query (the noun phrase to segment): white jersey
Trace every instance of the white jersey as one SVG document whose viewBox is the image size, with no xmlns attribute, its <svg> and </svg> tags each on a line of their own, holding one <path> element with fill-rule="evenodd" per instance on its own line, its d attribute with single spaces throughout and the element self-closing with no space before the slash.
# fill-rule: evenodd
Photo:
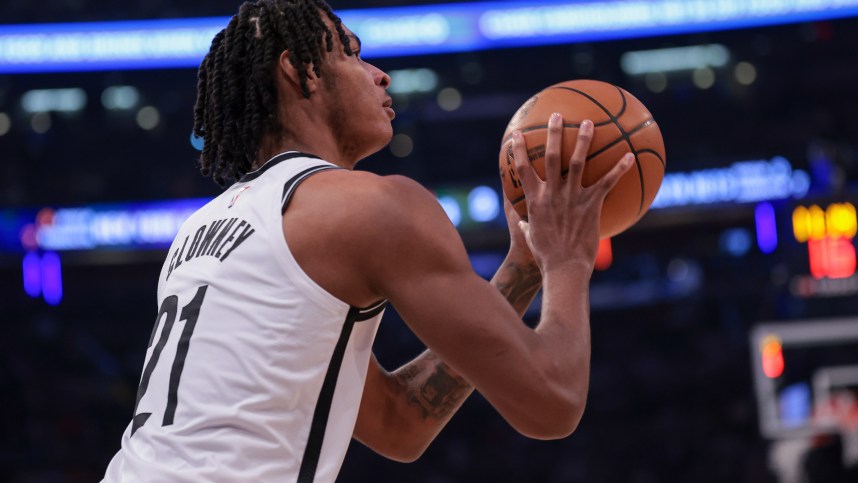
<svg viewBox="0 0 858 483">
<path fill-rule="evenodd" d="M 369 362 L 371 348 L 385 302 L 363 309 L 353 308 L 321 288 L 300 268 L 285 242 L 281 217 L 295 188 L 308 176 L 337 166 L 304 153 L 282 153 L 247 175 L 193 215 L 180 227 L 160 274 L 158 290 L 159 309 L 148 348 L 133 418 L 123 435 L 121 447 L 106 470 L 105 482 L 291 482 L 334 482 L 353 434 Z"/>
</svg>

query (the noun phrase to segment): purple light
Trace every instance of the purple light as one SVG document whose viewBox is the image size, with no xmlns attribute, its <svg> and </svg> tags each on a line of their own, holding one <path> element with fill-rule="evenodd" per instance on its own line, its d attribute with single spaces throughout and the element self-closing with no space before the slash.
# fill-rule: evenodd
<svg viewBox="0 0 858 483">
<path fill-rule="evenodd" d="M 43 295 L 46 302 L 50 305 L 58 305 L 62 299 L 63 291 L 62 283 L 61 264 L 59 256 L 54 252 L 45 252 L 43 256 L 41 265 L 43 282 Z"/>
<path fill-rule="evenodd" d="M 762 253 L 768 254 L 773 252 L 777 247 L 778 242 L 777 235 L 777 231 L 775 213 L 773 206 L 769 202 L 764 202 L 757 205 L 755 209 L 755 214 L 757 243 Z"/>
<path fill-rule="evenodd" d="M 39 255 L 35 252 L 28 252 L 24 257 L 22 261 L 24 290 L 30 297 L 37 298 L 41 293 L 42 284 L 41 277 L 41 269 Z"/>
</svg>

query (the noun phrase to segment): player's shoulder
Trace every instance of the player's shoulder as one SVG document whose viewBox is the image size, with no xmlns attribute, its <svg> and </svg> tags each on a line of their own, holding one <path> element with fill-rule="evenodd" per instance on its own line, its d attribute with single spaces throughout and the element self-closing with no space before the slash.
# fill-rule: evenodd
<svg viewBox="0 0 858 483">
<path fill-rule="evenodd" d="M 313 188 L 321 196 L 325 198 L 323 202 L 340 213 L 366 221 L 380 217 L 400 218 L 404 216 L 411 218 L 415 215 L 430 212 L 426 215 L 437 214 L 440 208 L 434 196 L 424 187 L 413 179 L 399 175 L 382 176 L 364 171 L 331 170 L 314 177 Z"/>
<path fill-rule="evenodd" d="M 428 190 L 415 181 L 403 176 L 381 176 L 361 171 L 331 170 L 312 175 L 296 193 L 295 205 L 290 207 L 284 216 L 284 230 L 288 230 L 289 209 L 298 208 L 291 216 L 292 225 L 310 229 L 301 230 L 300 234 L 291 234 L 290 246 L 299 247 L 297 240 L 327 253 L 335 253 L 351 263 L 359 265 L 362 272 L 383 273 L 382 268 L 393 261 L 401 261 L 412 258 L 415 253 L 422 253 L 422 260 L 430 260 L 434 257 L 454 258 L 461 244 L 454 227 L 436 199 Z"/>
<path fill-rule="evenodd" d="M 384 176 L 365 171 L 339 169 L 325 172 L 325 176 L 318 176 L 319 181 L 323 179 L 328 183 L 337 185 L 339 189 L 353 196 L 359 196 L 368 200 L 374 199 L 381 195 L 410 197 L 411 196 L 423 196 L 430 194 L 428 190 L 416 181 L 405 176 L 399 175 L 388 175 Z"/>
</svg>

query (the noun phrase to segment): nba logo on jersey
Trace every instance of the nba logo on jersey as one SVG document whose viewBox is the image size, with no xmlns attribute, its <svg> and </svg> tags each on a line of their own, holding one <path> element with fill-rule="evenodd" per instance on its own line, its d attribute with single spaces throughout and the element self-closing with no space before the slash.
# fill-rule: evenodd
<svg viewBox="0 0 858 483">
<path fill-rule="evenodd" d="M 233 197 L 229 203 L 227 208 L 231 208 L 237 201 L 239 197 L 243 192 L 252 187 L 249 185 L 241 188 L 237 194 L 233 196 Z"/>
</svg>

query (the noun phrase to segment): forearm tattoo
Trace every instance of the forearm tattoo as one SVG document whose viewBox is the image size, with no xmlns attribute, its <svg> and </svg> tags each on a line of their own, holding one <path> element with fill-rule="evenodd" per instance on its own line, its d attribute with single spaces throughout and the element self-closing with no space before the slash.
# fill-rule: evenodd
<svg viewBox="0 0 858 483">
<path fill-rule="evenodd" d="M 397 371 L 395 375 L 406 392 L 408 403 L 421 409 L 423 419 L 432 418 L 438 420 L 444 420 L 450 416 L 470 393 L 473 388 L 466 380 L 454 374 L 434 353 L 428 352 L 421 357 Z"/>
<path fill-rule="evenodd" d="M 436 355 L 429 351 L 397 371 L 394 375 L 405 392 L 408 403 L 419 408 L 423 419 L 445 420 L 452 415 L 473 390 L 473 386 L 457 374 Z M 524 313 L 541 287 L 541 274 L 537 266 L 506 262 L 492 280 L 492 284 L 501 292 L 520 315 Z"/>
<path fill-rule="evenodd" d="M 526 311 L 536 294 L 541 288 L 542 279 L 541 274 L 537 266 L 533 265 L 525 265 L 514 262 L 505 262 L 501 268 L 492 279 L 492 283 L 507 299 L 516 311 L 521 315 Z"/>
</svg>

